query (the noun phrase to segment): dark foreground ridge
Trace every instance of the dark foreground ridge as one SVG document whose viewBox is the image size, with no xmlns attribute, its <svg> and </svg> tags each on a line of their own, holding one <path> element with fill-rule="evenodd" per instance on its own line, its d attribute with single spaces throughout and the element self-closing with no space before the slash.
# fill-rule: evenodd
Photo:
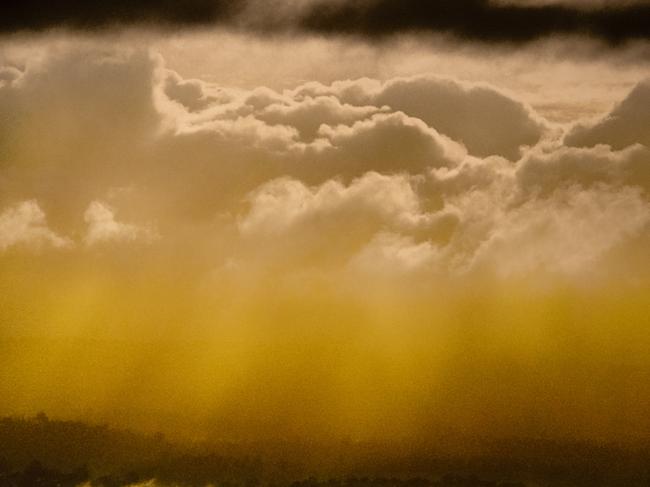
<svg viewBox="0 0 650 487">
<path fill-rule="evenodd" d="M 591 486 L 650 486 L 650 447 L 629 451 L 622 448 L 559 443 L 547 441 L 516 441 L 495 443 L 488 453 L 463 457 L 432 448 L 409 448 L 342 442 L 333 449 L 339 454 L 327 457 L 332 448 L 281 441 L 243 446 L 230 443 L 181 445 L 167 440 L 161 435 L 147 435 L 79 422 L 50 420 L 42 414 L 32 418 L 0 418 L 0 487 L 76 487 L 84 484 L 96 487 L 121 487 L 155 480 L 155 486 L 288 487 L 521 487 L 530 485 Z M 325 462 L 312 462 L 313 458 L 330 458 Z"/>
</svg>

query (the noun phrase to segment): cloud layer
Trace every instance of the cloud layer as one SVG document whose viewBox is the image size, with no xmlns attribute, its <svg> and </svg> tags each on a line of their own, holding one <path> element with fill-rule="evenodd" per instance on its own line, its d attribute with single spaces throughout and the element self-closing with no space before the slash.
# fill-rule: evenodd
<svg viewBox="0 0 650 487">
<path fill-rule="evenodd" d="M 573 125 L 566 132 L 546 121 L 525 104 L 491 86 L 429 76 L 392 79 L 382 82 L 370 78 L 327 83 L 308 82 L 282 92 L 263 87 L 248 90 L 226 87 L 183 77 L 165 67 L 162 58 L 143 52 L 66 49 L 34 62 L 22 70 L 6 66 L 0 87 L 3 155 L 1 163 L 2 248 L 6 249 L 28 241 L 63 248 L 76 239 L 85 249 L 110 242 L 126 248 L 137 241 L 149 245 L 151 252 L 175 250 L 198 260 L 206 275 L 228 263 L 253 271 L 266 268 L 315 269 L 349 273 L 379 269 L 431 279 L 486 273 L 493 276 L 523 277 L 543 273 L 569 276 L 622 275 L 631 258 L 641 259 L 648 240 L 650 157 L 645 108 L 649 92 L 644 80 L 603 119 Z M 647 267 L 637 266 L 630 274 L 646 277 Z M 59 232 L 48 229 L 43 208 Z"/>
</svg>

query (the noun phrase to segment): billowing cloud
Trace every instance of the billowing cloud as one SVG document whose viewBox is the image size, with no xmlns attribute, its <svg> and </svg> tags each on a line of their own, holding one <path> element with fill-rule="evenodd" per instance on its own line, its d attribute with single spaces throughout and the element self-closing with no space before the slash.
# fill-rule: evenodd
<svg viewBox="0 0 650 487">
<path fill-rule="evenodd" d="M 252 267 L 368 271 L 375 261 L 378 270 L 435 279 L 487 272 L 496 275 L 534 274 L 539 269 L 578 276 L 603 261 L 625 248 L 635 253 L 645 236 L 650 154 L 644 144 L 644 113 L 638 107 L 647 87 L 642 82 L 613 112 L 595 125 L 570 128 L 567 136 L 516 98 L 491 86 L 429 76 L 377 80 L 364 78 L 330 83 L 306 82 L 287 90 L 232 88 L 197 79 L 186 79 L 165 67 L 163 58 L 138 51 L 60 50 L 19 69 L 5 68 L 0 89 L 3 145 L 1 199 L 4 206 L 32 197 L 48 207 L 48 215 L 67 235 L 81 235 L 88 251 L 102 243 L 150 242 L 150 252 L 175 252 L 190 257 L 207 273 L 232 261 Z M 572 144 L 579 130 L 600 131 L 593 144 Z M 620 229 L 605 236 L 594 229 L 626 220 Z M 563 241 L 570 227 L 585 229 L 578 239 Z M 156 222 L 157 240 L 147 222 Z M 512 255 L 508 265 L 500 264 L 506 254 Z"/>
<path fill-rule="evenodd" d="M 384 232 L 378 234 L 353 257 L 349 264 L 351 268 L 372 276 L 387 276 L 391 278 L 402 275 L 408 275 L 412 273 L 424 273 L 437 271 L 436 267 L 439 262 L 439 249 L 429 241 L 417 242 L 413 237 Z"/>
<path fill-rule="evenodd" d="M 629 188 L 619 190 L 603 187 L 589 190 L 573 187 L 563 191 L 559 190 L 549 199 L 531 200 L 516 208 L 500 214 L 492 232 L 480 245 L 472 260 L 471 266 L 479 269 L 484 266 L 505 277 L 535 274 L 540 275 L 557 273 L 563 275 L 602 275 L 606 261 L 602 258 L 617 245 L 635 243 L 639 246 L 646 246 L 650 219 L 650 204 L 639 189 Z M 645 233 L 645 244 L 635 239 Z"/>
<path fill-rule="evenodd" d="M 84 213 L 84 220 L 88 226 L 87 232 L 84 238 L 85 244 L 89 246 L 105 243 L 118 242 L 131 242 L 141 239 L 147 241 L 153 239 L 155 235 L 151 229 L 141 228 L 135 225 L 116 221 L 115 217 L 114 210 L 105 204 L 99 201 L 92 201 Z"/>
<path fill-rule="evenodd" d="M 388 173 L 397 173 L 401 172 L 420 173 L 430 167 L 453 166 L 465 155 L 463 147 L 438 133 L 419 119 L 398 112 L 390 114 L 378 114 L 368 119 L 356 122 L 350 126 L 340 125 L 334 127 L 322 126 L 318 133 L 330 144 L 324 147 L 321 157 L 326 165 L 336 164 L 334 171 L 343 174 L 350 173 L 359 175 L 368 170 L 376 170 Z"/>
<path fill-rule="evenodd" d="M 650 79 L 646 79 L 638 84 L 623 101 L 618 104 L 612 111 L 599 120 L 589 123 L 580 123 L 573 127 L 565 136 L 565 143 L 572 146 L 583 147 L 589 147 L 599 144 L 607 144 L 618 150 L 637 143 L 650 147 L 650 112 L 647 108 L 650 104 Z"/>
<path fill-rule="evenodd" d="M 333 83 L 330 87 L 314 83 L 295 89 L 296 96 L 323 94 L 335 95 L 348 103 L 373 105 L 379 107 L 386 106 L 420 119 L 432 127 L 455 140 L 462 142 L 472 154 L 482 157 L 495 154 L 514 159 L 518 158 L 520 147 L 533 145 L 539 141 L 545 130 L 544 121 L 524 104 L 487 85 L 469 84 L 431 76 L 393 79 L 383 83 L 367 79 Z"/>
<path fill-rule="evenodd" d="M 560 147 L 550 152 L 532 151 L 520 161 L 516 173 L 520 189 L 528 195 L 535 194 L 547 195 L 555 189 L 577 185 L 586 188 L 599 183 L 641 187 L 650 192 L 650 150 L 644 146 L 637 144 L 621 151 L 613 151 L 609 147 L 601 145 L 589 149 Z"/>
<path fill-rule="evenodd" d="M 298 130 L 302 138 L 307 140 L 315 138 L 321 125 L 335 126 L 340 125 L 349 125 L 354 122 L 365 119 L 384 110 L 375 106 L 359 106 L 343 103 L 337 98 L 333 96 L 321 96 L 313 98 L 307 98 L 296 102 L 290 98 L 284 103 L 273 103 L 268 105 L 257 114 L 258 118 L 272 125 L 281 124 L 292 126 Z"/>
<path fill-rule="evenodd" d="M 250 208 L 239 223 L 240 230 L 254 253 L 254 258 L 276 259 L 285 264 L 315 266 L 326 265 L 345 266 L 347 260 L 382 232 L 394 232 L 400 234 L 424 236 L 433 241 L 447 239 L 456 222 L 456 215 L 447 211 L 429 212 L 423 207 L 416 187 L 418 182 L 405 175 L 387 176 L 372 172 L 346 185 L 336 181 L 330 181 L 318 187 L 311 188 L 296 180 L 280 179 L 266 184 L 250 195 Z M 265 242 L 263 248 L 258 248 L 261 241 Z"/>
<path fill-rule="evenodd" d="M 16 246 L 23 246 L 35 248 L 40 248 L 49 246 L 55 248 L 65 248 L 73 246 L 71 240 L 56 233 L 48 227 L 45 214 L 36 201 L 30 200 L 19 203 L 4 210 L 0 215 L 0 251 Z"/>
</svg>

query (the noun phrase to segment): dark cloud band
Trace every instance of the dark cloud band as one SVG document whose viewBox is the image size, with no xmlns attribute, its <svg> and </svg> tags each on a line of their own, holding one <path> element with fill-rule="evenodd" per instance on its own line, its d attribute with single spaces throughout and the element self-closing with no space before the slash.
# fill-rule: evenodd
<svg viewBox="0 0 650 487">
<path fill-rule="evenodd" d="M 329 32 L 354 33 L 370 36 L 381 36 L 410 31 L 441 32 L 468 39 L 489 42 L 515 42 L 530 41 L 544 36 L 558 34 L 581 34 L 599 38 L 615 43 L 633 39 L 650 38 L 650 5 L 636 5 L 615 9 L 597 9 L 588 11 L 562 6 L 525 7 L 512 5 L 497 5 L 487 0 L 432 0 L 425 2 L 418 0 L 374 0 L 367 2 L 349 2 L 338 4 L 327 9 L 313 10 L 303 20 L 303 25 L 308 29 Z"/>
<path fill-rule="evenodd" d="M 189 26 L 232 21 L 238 12 L 244 7 L 245 1 L 239 0 L 115 0 L 108 1 L 90 0 L 62 0 L 58 1 L 38 0 L 10 0 L 3 8 L 0 17 L 0 29 L 5 32 L 25 30 L 40 30 L 59 27 L 78 29 L 87 29 L 144 24 L 150 24 L 156 26 Z"/>
<path fill-rule="evenodd" d="M 555 34 L 584 35 L 602 39 L 612 44 L 638 39 L 650 39 L 650 3 L 621 4 L 618 8 L 596 8 L 588 10 L 561 5 L 550 5 L 533 7 L 509 4 L 498 4 L 489 0 L 381 0 L 316 2 L 291 14 L 276 18 L 266 9 L 263 15 L 256 15 L 256 3 L 246 0 L 155 0 L 96 2 L 77 0 L 64 0 L 57 2 L 41 0 L 13 0 L 0 17 L 0 31 L 7 32 L 65 27 L 77 29 L 92 29 L 143 24 L 156 26 L 184 28 L 188 27 L 221 24 L 259 30 L 294 30 L 330 34 L 358 35 L 365 37 L 382 37 L 411 31 L 442 33 L 465 39 L 484 42 L 524 42 Z"/>
</svg>

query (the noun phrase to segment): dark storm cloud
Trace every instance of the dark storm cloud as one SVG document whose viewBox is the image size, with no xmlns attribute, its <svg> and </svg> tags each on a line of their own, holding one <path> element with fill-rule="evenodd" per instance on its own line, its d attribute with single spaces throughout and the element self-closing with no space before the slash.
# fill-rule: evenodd
<svg viewBox="0 0 650 487">
<path fill-rule="evenodd" d="M 304 28 L 327 32 L 354 33 L 369 36 L 381 36 L 410 31 L 443 32 L 467 39 L 490 42 L 507 41 L 528 41 L 552 34 L 581 34 L 601 38 L 611 43 L 650 37 L 650 4 L 641 4 L 618 8 L 584 10 L 560 5 L 551 5 L 532 7 L 506 4 L 498 5 L 487 0 L 432 0 L 425 2 L 418 0 L 371 0 L 366 2 L 354 2 L 336 3 L 320 9 L 313 9 L 303 20 Z"/>
<path fill-rule="evenodd" d="M 80 0 L 63 0 L 56 2 L 41 0 L 15 0 L 4 7 L 0 20 L 0 30 L 6 32 L 64 27 L 85 29 L 142 24 L 169 27 L 186 27 L 222 24 L 258 30 L 293 30 L 330 34 L 348 34 L 366 37 L 379 37 L 413 31 L 451 34 L 455 37 L 486 42 L 522 42 L 553 34 L 580 34 L 602 39 L 613 44 L 629 40 L 650 38 L 650 5 L 646 2 L 609 2 L 607 7 L 579 8 L 571 3 L 537 4 L 483 0 L 361 0 L 320 0 L 265 2 L 254 0 L 155 0 L 96 2 Z"/>
<path fill-rule="evenodd" d="M 56 27 L 66 27 L 80 29 L 86 29 L 137 24 L 151 24 L 159 26 L 186 26 L 218 23 L 231 20 L 242 7 L 245 2 L 241 0 L 112 0 L 108 1 L 90 0 L 10 0 L 2 6 L 0 18 L 0 29 L 5 32 L 24 30 L 38 30 Z"/>
</svg>

